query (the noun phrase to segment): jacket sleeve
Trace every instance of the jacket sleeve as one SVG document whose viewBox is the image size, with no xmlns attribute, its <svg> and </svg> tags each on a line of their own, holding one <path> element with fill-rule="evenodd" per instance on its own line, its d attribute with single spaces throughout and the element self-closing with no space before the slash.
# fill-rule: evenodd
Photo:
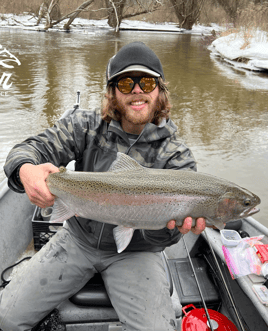
<svg viewBox="0 0 268 331">
<path fill-rule="evenodd" d="M 8 178 L 8 184 L 11 189 L 19 193 L 24 193 L 24 189 L 20 186 L 16 180 L 15 174 L 18 167 L 25 163 L 31 163 L 35 165 L 46 163 L 51 163 L 58 167 L 62 165 L 66 166 L 71 160 L 78 159 L 82 156 L 83 151 L 85 147 L 85 135 L 88 130 L 88 126 L 90 122 L 89 115 L 85 112 L 79 111 L 74 115 L 72 115 L 58 121 L 53 127 L 46 130 L 42 133 L 36 136 L 30 137 L 23 142 L 15 146 L 10 152 L 6 160 L 4 168 L 5 173 Z"/>
</svg>

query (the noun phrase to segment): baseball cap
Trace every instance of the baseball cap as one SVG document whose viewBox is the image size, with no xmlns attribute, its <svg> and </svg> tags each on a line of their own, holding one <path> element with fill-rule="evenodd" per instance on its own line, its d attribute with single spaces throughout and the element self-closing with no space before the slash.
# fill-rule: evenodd
<svg viewBox="0 0 268 331">
<path fill-rule="evenodd" d="M 154 77 L 162 77 L 164 80 L 164 75 L 162 66 L 160 61 L 156 54 L 147 46 L 142 42 L 133 42 L 126 45 L 121 48 L 116 55 L 111 58 L 108 63 L 106 73 L 107 84 L 114 78 L 126 72 L 134 71 L 138 71 L 143 72 L 149 74 Z"/>
</svg>

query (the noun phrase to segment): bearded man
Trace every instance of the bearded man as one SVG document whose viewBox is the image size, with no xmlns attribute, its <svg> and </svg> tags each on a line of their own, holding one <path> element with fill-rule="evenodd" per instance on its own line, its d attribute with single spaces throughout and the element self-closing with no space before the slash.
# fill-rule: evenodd
<svg viewBox="0 0 268 331">
<path fill-rule="evenodd" d="M 26 192 L 31 202 L 42 208 L 54 205 L 54 197 L 47 188 L 46 179 L 50 173 L 58 172 L 61 165 L 66 166 L 70 161 L 75 160 L 75 171 L 107 171 L 116 158 L 117 152 L 128 154 L 144 167 L 164 169 L 196 170 L 196 164 L 191 152 L 180 140 L 176 132 L 177 128 L 170 118 L 170 103 L 161 62 L 153 51 L 141 42 L 134 42 L 125 46 L 109 61 L 106 72 L 107 80 L 107 90 L 102 111 L 94 110 L 78 110 L 73 114 L 58 121 L 52 128 L 15 146 L 9 154 L 4 168 L 11 189 L 20 193 Z M 0 328 L 4 331 L 22 331 L 29 330 L 64 300 L 68 299 L 87 283 L 96 272 L 101 272 L 108 294 L 122 324 L 124 330 L 160 330 L 176 330 L 176 319 L 172 305 L 165 273 L 160 254 L 166 247 L 178 242 L 181 236 L 191 230 L 198 235 L 205 229 L 205 219 L 198 219 L 193 229 L 191 217 L 186 218 L 182 227 L 176 227 L 174 220 L 169 221 L 165 229 L 154 231 L 143 231 L 135 230 L 132 240 L 124 252 L 118 254 L 113 236 L 113 225 L 75 216 L 68 220 L 62 230 L 58 231 L 46 245 L 29 261 L 26 271 L 19 273 L 1 293 L 0 302 Z M 64 267 L 60 256 L 63 250 L 65 255 Z"/>
</svg>

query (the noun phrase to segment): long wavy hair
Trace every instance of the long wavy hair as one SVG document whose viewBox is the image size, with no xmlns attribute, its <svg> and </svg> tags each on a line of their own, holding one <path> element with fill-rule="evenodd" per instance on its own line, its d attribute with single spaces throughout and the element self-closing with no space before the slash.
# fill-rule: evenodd
<svg viewBox="0 0 268 331">
<path fill-rule="evenodd" d="M 156 110 L 153 118 L 152 123 L 159 125 L 163 119 L 168 119 L 170 115 L 171 105 L 170 101 L 169 94 L 166 84 L 160 76 L 158 82 L 159 89 L 158 106 Z M 107 90 L 103 102 L 102 117 L 106 122 L 110 123 L 112 119 L 121 122 L 121 114 L 116 108 L 117 102 L 115 94 L 115 85 L 111 83 L 107 86 Z"/>
</svg>

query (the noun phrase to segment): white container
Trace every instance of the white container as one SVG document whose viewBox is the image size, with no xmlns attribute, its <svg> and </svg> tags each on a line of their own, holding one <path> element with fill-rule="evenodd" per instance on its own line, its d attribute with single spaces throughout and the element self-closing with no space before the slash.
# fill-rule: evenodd
<svg viewBox="0 0 268 331">
<path fill-rule="evenodd" d="M 268 278 L 268 262 L 266 262 L 262 265 L 261 269 L 262 275 L 266 278 Z"/>
<path fill-rule="evenodd" d="M 41 215 L 44 221 L 49 222 L 51 216 L 53 211 L 53 207 L 45 207 L 47 208 L 42 208 L 41 211 Z"/>
<path fill-rule="evenodd" d="M 229 247 L 237 246 L 241 240 L 242 239 L 238 232 L 234 230 L 224 230 L 224 229 L 220 231 L 221 235 L 221 239 L 224 246 Z"/>
</svg>

